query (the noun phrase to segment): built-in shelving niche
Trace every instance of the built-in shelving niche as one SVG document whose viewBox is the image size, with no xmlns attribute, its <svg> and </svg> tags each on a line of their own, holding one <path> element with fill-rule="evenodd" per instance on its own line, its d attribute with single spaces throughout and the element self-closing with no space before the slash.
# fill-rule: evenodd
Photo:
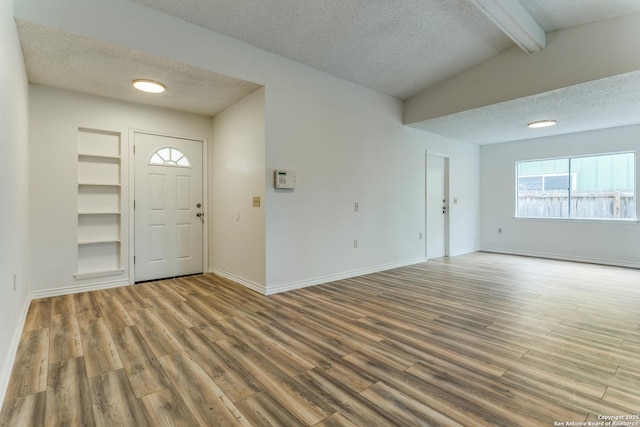
<svg viewBox="0 0 640 427">
<path fill-rule="evenodd" d="M 125 270 L 121 267 L 122 217 L 121 219 L 122 191 L 121 133 L 117 132 L 84 128 L 78 128 L 78 135 L 78 245 L 78 268 L 75 276 L 77 280 L 121 274 Z"/>
</svg>

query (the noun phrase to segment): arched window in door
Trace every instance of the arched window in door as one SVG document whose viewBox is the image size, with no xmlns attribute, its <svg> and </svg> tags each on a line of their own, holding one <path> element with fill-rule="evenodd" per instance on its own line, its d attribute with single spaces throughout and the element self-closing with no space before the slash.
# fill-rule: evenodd
<svg viewBox="0 0 640 427">
<path fill-rule="evenodd" d="M 156 165 L 178 167 L 191 167 L 191 163 L 187 157 L 179 150 L 177 148 L 169 147 L 163 147 L 155 151 L 151 156 L 149 161 L 149 165 Z"/>
</svg>

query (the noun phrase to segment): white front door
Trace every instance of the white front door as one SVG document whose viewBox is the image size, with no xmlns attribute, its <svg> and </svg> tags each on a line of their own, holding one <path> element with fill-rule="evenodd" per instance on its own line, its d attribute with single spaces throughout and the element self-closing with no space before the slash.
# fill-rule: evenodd
<svg viewBox="0 0 640 427">
<path fill-rule="evenodd" d="M 136 132 L 134 137 L 135 145 L 135 197 L 134 266 L 136 282 L 199 273 L 203 273 L 203 229 L 202 182 L 203 178 L 202 165 L 202 141 L 179 138 Z"/>
<path fill-rule="evenodd" d="M 447 255 L 447 225 L 448 221 L 447 186 L 447 158 L 433 154 L 427 154 L 426 177 L 426 186 L 427 190 L 426 205 L 426 245 L 427 259 L 437 258 L 442 257 Z"/>
</svg>

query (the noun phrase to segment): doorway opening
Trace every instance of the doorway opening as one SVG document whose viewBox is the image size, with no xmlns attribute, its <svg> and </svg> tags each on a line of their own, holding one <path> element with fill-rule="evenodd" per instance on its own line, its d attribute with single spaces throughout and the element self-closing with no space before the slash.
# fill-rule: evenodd
<svg viewBox="0 0 640 427">
<path fill-rule="evenodd" d="M 425 203 L 426 221 L 425 247 L 426 255 L 426 259 L 431 259 L 449 256 L 449 157 L 439 153 L 427 152 L 426 157 L 426 181 L 425 185 L 426 191 Z"/>
</svg>

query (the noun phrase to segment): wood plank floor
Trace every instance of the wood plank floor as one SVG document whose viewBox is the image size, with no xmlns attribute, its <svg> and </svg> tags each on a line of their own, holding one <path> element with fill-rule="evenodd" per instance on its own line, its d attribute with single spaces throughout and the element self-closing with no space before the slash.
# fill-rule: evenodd
<svg viewBox="0 0 640 427">
<path fill-rule="evenodd" d="M 638 270 L 480 253 L 473 253 L 266 297 L 211 274 L 147 283 L 134 286 L 35 300 L 30 308 L 0 418 L 0 426 L 344 426 L 557 426 L 602 421 L 601 416 L 628 416 L 621 425 L 640 425 L 640 377 L 640 274 Z"/>
</svg>

